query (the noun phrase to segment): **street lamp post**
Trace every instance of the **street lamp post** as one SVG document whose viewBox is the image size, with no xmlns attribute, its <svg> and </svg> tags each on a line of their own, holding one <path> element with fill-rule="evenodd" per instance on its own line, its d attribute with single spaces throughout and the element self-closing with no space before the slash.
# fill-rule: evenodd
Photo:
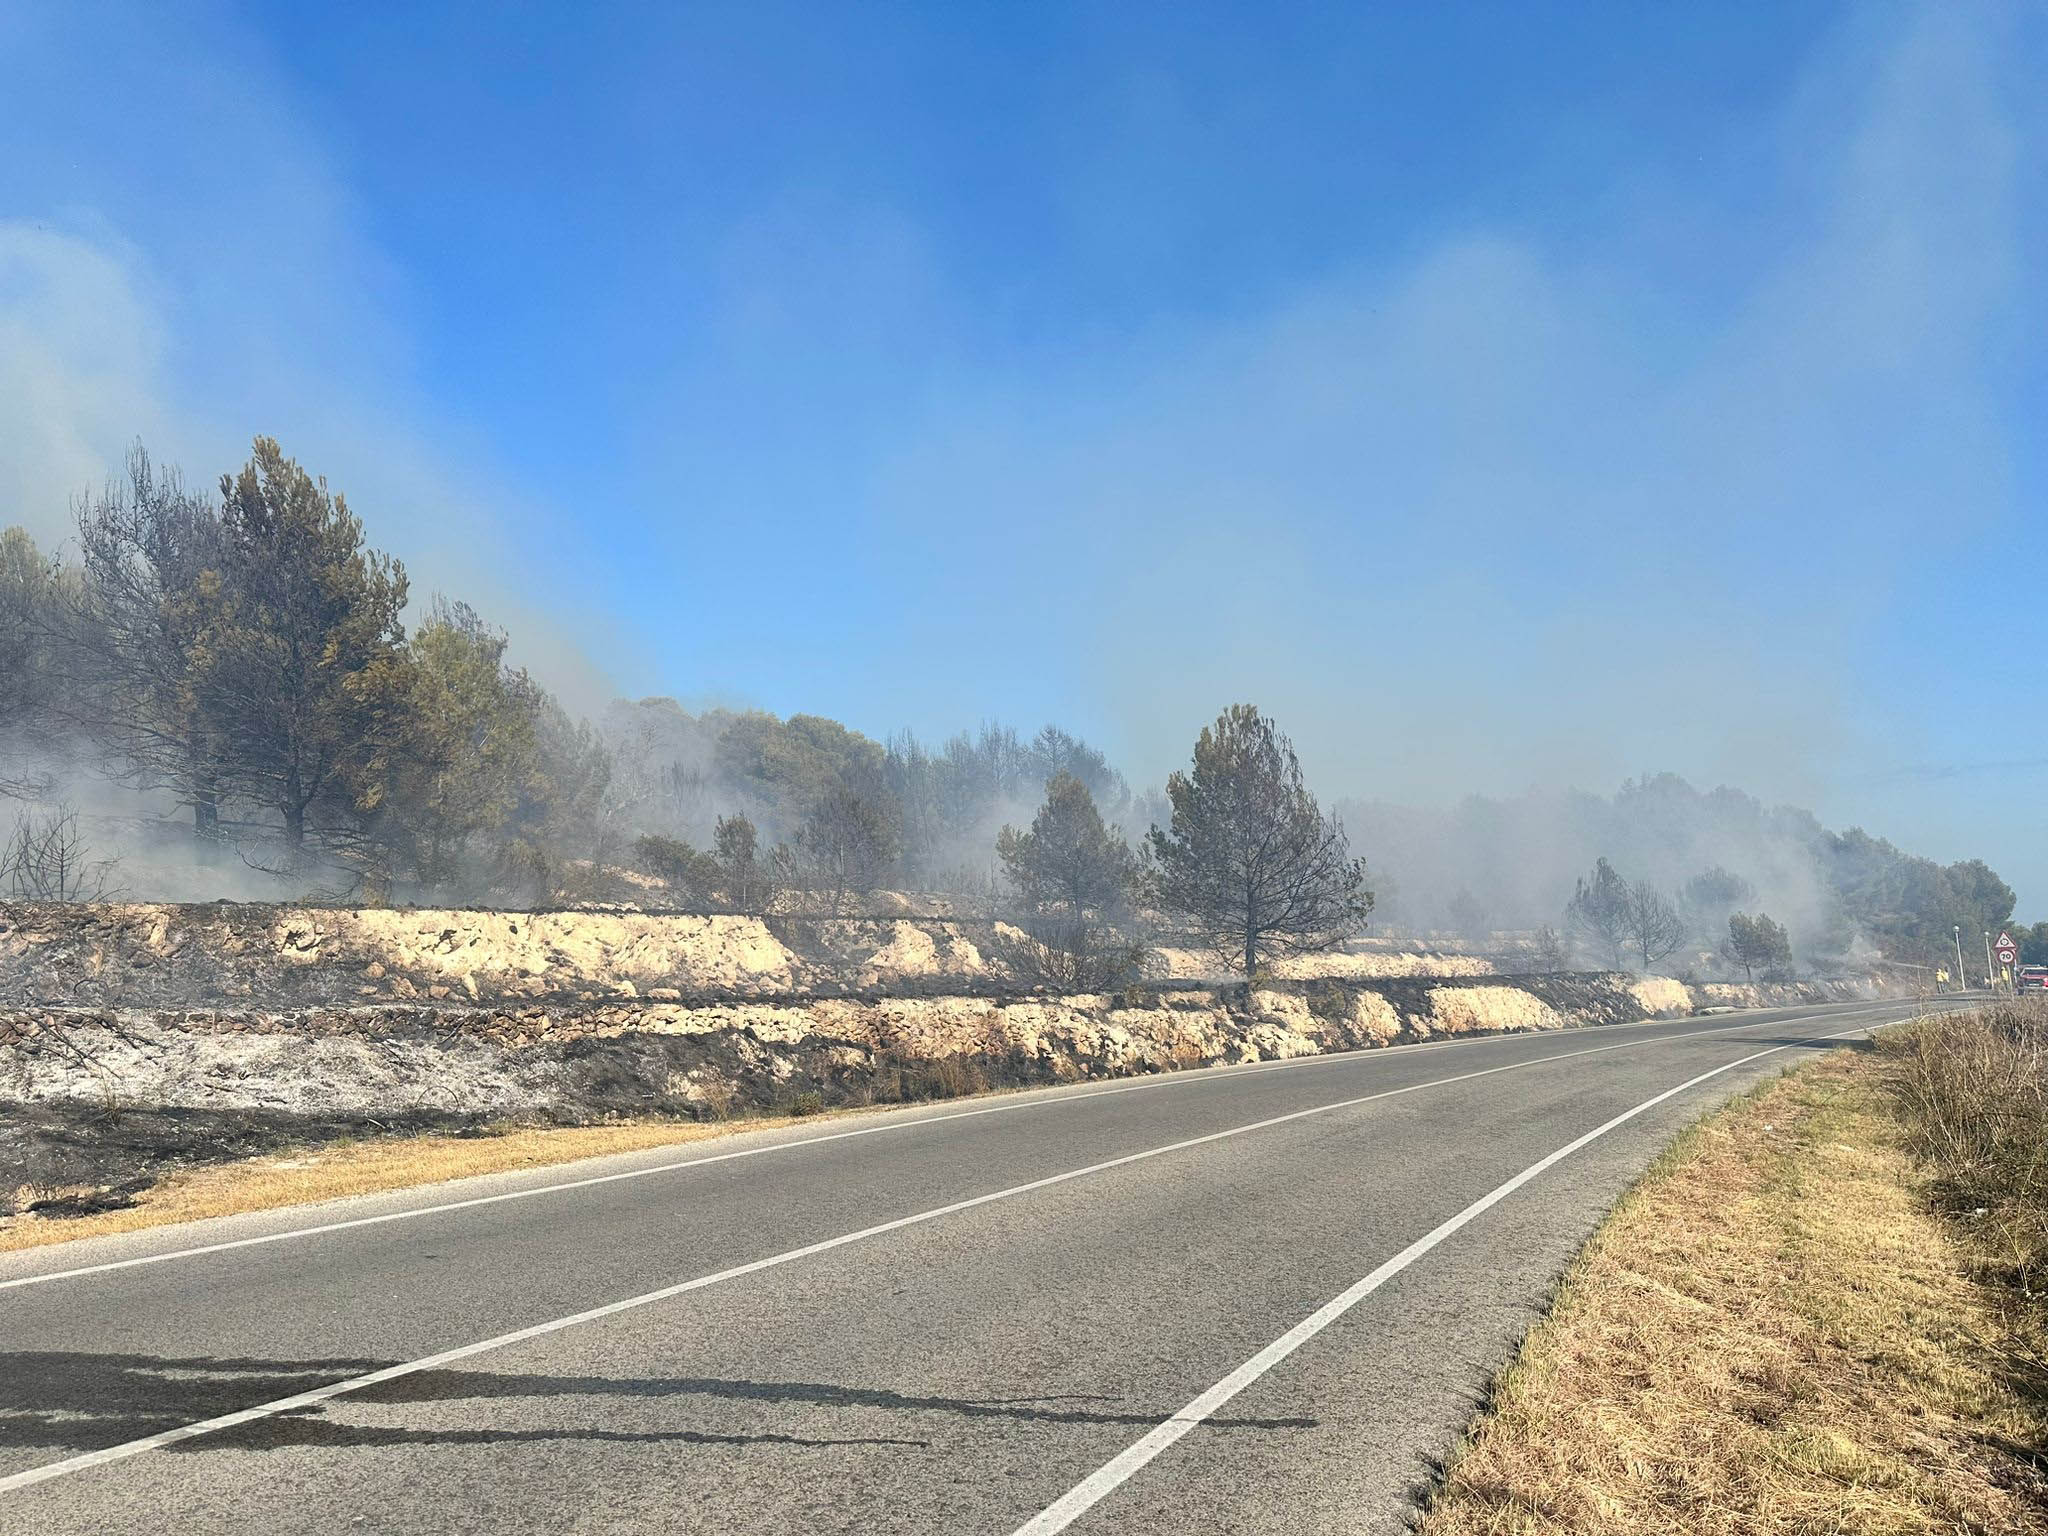
<svg viewBox="0 0 2048 1536">
<path fill-rule="evenodd" d="M 1954 927 L 1957 965 L 1957 983 L 1960 988 L 1966 986 L 1966 977 L 1960 940 L 1960 924 Z"/>
<path fill-rule="evenodd" d="M 1991 940 L 1991 935 L 1987 932 L 1983 935 L 1987 960 L 1987 984 L 1995 985 L 1998 971 L 1992 959 Z"/>
</svg>

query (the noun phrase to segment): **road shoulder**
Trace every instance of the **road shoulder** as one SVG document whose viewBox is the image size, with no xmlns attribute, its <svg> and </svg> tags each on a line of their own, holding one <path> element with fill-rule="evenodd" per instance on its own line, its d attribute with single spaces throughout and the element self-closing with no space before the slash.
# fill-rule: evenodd
<svg viewBox="0 0 2048 1536">
<path fill-rule="evenodd" d="M 1572 1532 L 2038 1530 L 2048 1505 L 2048 1409 L 2035 1338 L 2017 1338 L 1966 1232 L 1934 1213 L 1929 1182 L 1906 1154 L 1878 1052 L 1847 1049 L 1772 1081 L 1689 1131 L 1624 1199 L 1565 1276 L 1550 1315 L 1530 1336 L 1459 1453 L 1421 1524 L 1423 1536 Z"/>
</svg>

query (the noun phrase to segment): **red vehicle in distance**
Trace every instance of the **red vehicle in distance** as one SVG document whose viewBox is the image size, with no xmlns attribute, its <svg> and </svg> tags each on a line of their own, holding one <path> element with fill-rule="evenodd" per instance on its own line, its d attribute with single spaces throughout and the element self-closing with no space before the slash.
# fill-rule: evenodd
<svg viewBox="0 0 2048 1536">
<path fill-rule="evenodd" d="M 2030 965 L 2019 967 L 2015 973 L 2014 984 L 2017 991 L 2048 991 L 2048 966 Z"/>
</svg>

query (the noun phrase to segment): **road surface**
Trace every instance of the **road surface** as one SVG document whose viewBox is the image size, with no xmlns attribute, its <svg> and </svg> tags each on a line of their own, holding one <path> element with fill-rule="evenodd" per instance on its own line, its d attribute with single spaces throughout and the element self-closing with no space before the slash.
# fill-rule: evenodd
<svg viewBox="0 0 2048 1536">
<path fill-rule="evenodd" d="M 32 1533 L 352 1531 L 1085 1533 L 1393 1531 L 1601 1213 L 1681 1126 L 1758 1078 L 1911 1012 L 1911 1005 L 1854 1004 L 1426 1045 L 1124 1081 L 826 1121 L 804 1129 L 0 1256 L 0 1531 Z"/>
</svg>

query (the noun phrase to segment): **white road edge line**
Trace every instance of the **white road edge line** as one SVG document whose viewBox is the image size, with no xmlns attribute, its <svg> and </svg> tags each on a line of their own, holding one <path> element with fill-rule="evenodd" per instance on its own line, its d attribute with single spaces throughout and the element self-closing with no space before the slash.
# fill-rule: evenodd
<svg viewBox="0 0 2048 1536">
<path fill-rule="evenodd" d="M 1768 1056 L 1809 1042 L 1778 1045 L 1706 1071 L 1629 1109 L 1540 1159 L 1422 1236 L 1272 1342 L 1015 1530 L 1012 1536 L 1051 1536 L 1065 1529 L 1200 1424 L 1383 1285 L 1495 1205 L 1570 1155 L 1664 1102 L 1708 1080 Z M 1867 1032 L 1881 1026 L 1869 1025 L 1813 1038 L 1812 1044 Z"/>
<path fill-rule="evenodd" d="M 801 1149 L 849 1139 L 969 1118 L 1071 1103 L 1174 1083 L 1203 1081 L 1198 1075 L 1174 1073 L 1116 1087 L 993 1105 L 950 1113 L 887 1120 L 883 1123 L 651 1166 L 395 1211 L 47 1272 L 0 1279 L 0 1291 L 65 1280 L 315 1236 L 682 1171 L 718 1163 Z M 1361 1051 L 1308 1057 L 1250 1067 L 1207 1079 L 1212 1082 L 1296 1067 L 1331 1064 L 1371 1052 Z M 1503 1033 L 1472 1040 L 1434 1042 L 1395 1049 L 1407 1054 L 1528 1037 Z M 1738 1030 L 1775 1022 L 1752 1019 L 1743 1024 L 1623 1043 L 1646 1044 Z M 1858 1012 L 1885 1011 L 1883 1005 Z"/>
<path fill-rule="evenodd" d="M 1299 1110 L 1100 1162 L 888 1221 L 628 1298 L 423 1357 L 139 1439 L 34 1467 L 0 1478 L 0 1493 L 5 1493 L 255 1421 L 312 1407 L 349 1393 L 630 1311 L 876 1237 L 1018 1196 L 1172 1153 L 1367 1103 L 1534 1066 L 1565 1058 L 1552 1056 L 1539 1061 L 1511 1063 Z M 1391 1261 L 1395 1268 L 1401 1267 L 1516 1187 L 1573 1150 L 1655 1104 L 1707 1078 L 1792 1045 L 1781 1045 L 1709 1071 L 1651 1100 L 1575 1142 L 1509 1182 Z M 1101 1489 L 1104 1494 L 1158 1452 L 1153 1450 Z M 1204 1416 L 1268 1367 L 1262 1367 L 1202 1411 Z M 1654 1042 L 1633 1042 L 1566 1054 L 1573 1056 L 1596 1054 Z M 1158 1448 L 1162 1448 L 1200 1420 L 1191 1420 Z M 1213 1388 L 1182 1414 L 1205 1402 L 1217 1389 Z M 1395 1270 L 1384 1265 L 1375 1275 L 1382 1278 Z M 1274 1357 L 1275 1362 L 1296 1347 L 1293 1343 Z M 1874 1025 L 1841 1033 L 1858 1033 Z M 1320 1331 L 1326 1319 L 1309 1332 Z"/>
</svg>

